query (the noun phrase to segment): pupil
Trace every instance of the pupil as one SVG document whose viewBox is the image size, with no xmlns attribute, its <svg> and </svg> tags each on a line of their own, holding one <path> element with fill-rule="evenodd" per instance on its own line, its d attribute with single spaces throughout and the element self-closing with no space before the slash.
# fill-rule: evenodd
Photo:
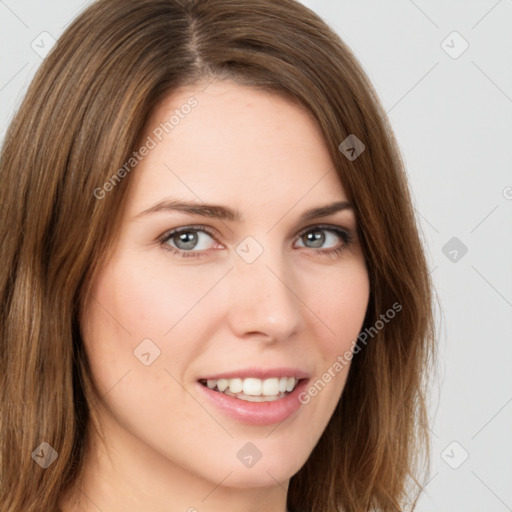
<svg viewBox="0 0 512 512">
<path fill-rule="evenodd" d="M 306 236 L 307 241 L 312 243 L 311 247 L 315 247 L 316 248 L 320 247 L 324 244 L 325 240 L 325 234 L 321 231 L 311 231 L 313 232 L 309 232 Z"/>
<path fill-rule="evenodd" d="M 184 250 L 189 249 L 193 249 L 197 242 L 198 237 L 197 233 L 191 232 L 185 232 L 177 235 L 177 239 L 175 236 L 175 242 L 177 247 Z"/>
</svg>

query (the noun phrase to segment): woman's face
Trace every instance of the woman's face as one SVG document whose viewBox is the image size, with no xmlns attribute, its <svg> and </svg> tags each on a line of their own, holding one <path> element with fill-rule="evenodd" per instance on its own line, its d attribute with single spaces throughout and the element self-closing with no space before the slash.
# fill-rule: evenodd
<svg viewBox="0 0 512 512">
<path fill-rule="evenodd" d="M 356 228 L 356 220 L 317 126 L 305 112 L 280 97 L 225 81 L 212 83 L 203 92 L 199 86 L 180 89 L 161 103 L 152 115 L 143 142 L 147 149 L 139 151 L 140 163 L 130 172 L 130 187 L 117 245 L 95 282 L 89 309 L 82 311 L 82 331 L 94 381 L 103 400 L 91 411 L 99 417 L 118 470 L 140 480 L 153 473 L 146 485 L 156 488 L 155 471 L 163 481 L 170 476 L 186 485 L 205 481 L 235 488 L 272 486 L 286 481 L 303 466 L 328 423 L 342 394 L 350 363 L 344 356 L 361 330 L 369 297 L 369 280 Z M 245 393 L 246 399 L 231 397 L 217 390 L 226 387 L 234 394 Z M 282 399 L 282 389 L 294 387 L 296 378 L 298 387 Z"/>
</svg>

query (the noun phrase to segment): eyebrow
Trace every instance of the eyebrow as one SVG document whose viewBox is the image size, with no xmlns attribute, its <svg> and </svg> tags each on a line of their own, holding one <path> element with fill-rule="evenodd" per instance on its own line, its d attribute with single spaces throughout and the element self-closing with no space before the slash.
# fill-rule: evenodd
<svg viewBox="0 0 512 512">
<path fill-rule="evenodd" d="M 235 222 L 240 222 L 244 219 L 240 211 L 223 206 L 190 201 L 180 201 L 171 199 L 159 202 L 135 216 L 137 218 L 158 212 L 169 212 L 176 211 L 201 216 L 215 218 Z M 353 209 L 351 203 L 347 201 L 339 201 L 334 203 L 310 209 L 303 213 L 299 220 L 305 221 L 330 215 L 344 210 Z"/>
</svg>

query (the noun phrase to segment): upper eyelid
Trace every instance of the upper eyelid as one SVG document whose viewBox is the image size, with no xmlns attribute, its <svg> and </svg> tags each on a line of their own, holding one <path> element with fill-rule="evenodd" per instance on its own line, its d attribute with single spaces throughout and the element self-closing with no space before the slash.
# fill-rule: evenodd
<svg viewBox="0 0 512 512">
<path fill-rule="evenodd" d="M 172 229 L 165 232 L 160 236 L 159 235 L 158 240 L 163 240 L 167 239 L 173 235 L 178 234 L 182 232 L 193 231 L 199 231 L 204 232 L 210 236 L 214 237 L 215 230 L 206 226 L 200 225 L 188 225 L 181 227 Z"/>
<path fill-rule="evenodd" d="M 302 233 L 310 231 L 316 228 L 327 230 L 339 231 L 343 231 L 347 233 L 348 234 L 350 234 L 352 230 L 338 225 L 318 223 L 317 224 L 313 224 L 301 229 L 297 234 L 297 236 L 301 235 Z"/>
</svg>

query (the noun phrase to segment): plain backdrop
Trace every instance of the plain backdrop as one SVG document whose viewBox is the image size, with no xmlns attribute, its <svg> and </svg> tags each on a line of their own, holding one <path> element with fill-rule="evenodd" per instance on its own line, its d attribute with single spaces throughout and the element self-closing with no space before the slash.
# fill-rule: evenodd
<svg viewBox="0 0 512 512">
<path fill-rule="evenodd" d="M 406 163 L 417 216 L 428 253 L 429 263 L 441 306 L 437 313 L 439 337 L 439 369 L 430 396 L 433 465 L 417 511 L 512 512 L 512 83 L 512 1 L 370 0 L 303 0 L 305 4 L 324 18 L 353 50 L 374 85 L 387 112 Z M 0 141 L 44 53 L 44 49 L 88 3 L 75 0 L 0 0 Z"/>
</svg>

